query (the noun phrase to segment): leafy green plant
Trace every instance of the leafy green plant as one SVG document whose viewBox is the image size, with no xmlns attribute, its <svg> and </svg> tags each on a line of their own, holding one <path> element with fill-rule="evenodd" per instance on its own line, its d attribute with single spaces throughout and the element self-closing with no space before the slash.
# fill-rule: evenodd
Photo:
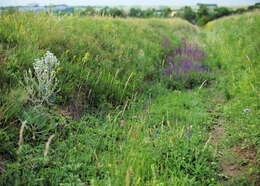
<svg viewBox="0 0 260 186">
<path fill-rule="evenodd" d="M 30 135 L 28 136 L 32 137 L 33 140 L 36 140 L 36 137 L 43 138 L 43 139 L 50 134 L 51 130 L 52 131 L 54 132 L 57 127 L 60 124 L 55 121 L 55 117 L 51 115 L 48 111 L 48 109 L 40 106 L 36 106 L 38 107 L 31 107 L 25 110 L 24 111 L 20 118 L 22 121 L 26 121 L 26 123 L 25 130 L 29 131 Z"/>
</svg>

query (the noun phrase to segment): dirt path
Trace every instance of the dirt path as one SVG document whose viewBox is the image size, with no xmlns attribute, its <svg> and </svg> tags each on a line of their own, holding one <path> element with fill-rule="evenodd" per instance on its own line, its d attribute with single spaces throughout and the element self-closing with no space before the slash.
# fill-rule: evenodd
<svg viewBox="0 0 260 186">
<path fill-rule="evenodd" d="M 251 185 L 260 186 L 259 175 L 253 175 L 254 170 L 253 166 L 257 163 L 256 152 L 253 146 L 249 146 L 245 144 L 241 144 L 229 147 L 224 143 L 227 133 L 225 127 L 229 123 L 221 117 L 217 111 L 211 113 L 216 116 L 213 122 L 216 124 L 211 133 L 211 138 L 210 142 L 215 146 L 215 155 L 219 157 L 220 159 L 221 172 L 220 177 L 221 177 L 220 182 L 224 185 Z"/>
</svg>

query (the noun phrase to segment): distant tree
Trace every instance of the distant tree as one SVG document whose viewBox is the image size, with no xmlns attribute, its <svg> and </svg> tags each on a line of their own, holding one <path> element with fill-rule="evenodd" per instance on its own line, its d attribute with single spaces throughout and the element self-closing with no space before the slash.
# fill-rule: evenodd
<svg viewBox="0 0 260 186">
<path fill-rule="evenodd" d="M 123 10 L 121 10 L 117 8 L 113 8 L 111 9 L 110 10 L 110 15 L 113 17 L 124 17 L 124 15 Z"/>
<path fill-rule="evenodd" d="M 231 12 L 228 8 L 224 7 L 218 7 L 214 9 L 214 14 L 212 19 L 216 19 L 224 16 L 228 16 L 228 15 L 232 14 L 232 10 Z"/>
<path fill-rule="evenodd" d="M 110 8 L 109 7 L 105 7 L 103 8 L 99 11 L 99 15 L 102 16 L 109 16 L 110 14 Z"/>
<path fill-rule="evenodd" d="M 208 16 L 210 16 L 209 8 L 207 6 L 201 5 L 203 6 L 200 6 L 197 12 L 197 16 L 198 18 Z"/>
<path fill-rule="evenodd" d="M 245 12 L 247 10 L 244 8 L 239 8 L 235 10 L 234 13 L 236 13 L 241 14 Z"/>
<path fill-rule="evenodd" d="M 167 8 L 162 9 L 162 16 L 165 17 L 169 17 L 172 12 L 171 8 L 167 7 Z"/>
<path fill-rule="evenodd" d="M 186 6 L 180 10 L 176 15 L 178 17 L 180 17 L 187 20 L 192 23 L 195 23 L 196 18 L 196 14 L 190 6 Z"/>
<path fill-rule="evenodd" d="M 247 11 L 245 8 L 239 8 L 234 11 L 232 12 L 235 13 L 241 14 Z"/>
<path fill-rule="evenodd" d="M 143 15 L 143 13 L 141 9 L 137 8 L 131 8 L 129 14 L 130 17 L 142 17 Z"/>
<path fill-rule="evenodd" d="M 209 8 L 207 6 L 201 5 L 203 6 L 200 6 L 197 12 L 196 21 L 199 26 L 203 26 L 204 25 L 211 20 L 212 20 L 212 16 L 214 15 L 210 14 Z"/>
<path fill-rule="evenodd" d="M 259 9 L 260 7 L 260 3 L 256 3 L 256 4 L 248 7 L 249 12 L 250 11 L 255 9 Z"/>
<path fill-rule="evenodd" d="M 94 16 L 96 13 L 95 9 L 93 7 L 89 6 L 87 6 L 84 11 L 80 12 L 80 15 L 85 16 Z"/>
<path fill-rule="evenodd" d="M 154 11 L 152 9 L 148 9 L 144 11 L 143 12 L 143 17 L 147 18 L 155 16 L 154 15 Z"/>
</svg>

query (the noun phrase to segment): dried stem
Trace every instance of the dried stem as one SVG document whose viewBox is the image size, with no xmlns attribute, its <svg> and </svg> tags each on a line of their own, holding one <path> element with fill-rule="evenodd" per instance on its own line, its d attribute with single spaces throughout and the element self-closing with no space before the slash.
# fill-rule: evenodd
<svg viewBox="0 0 260 186">
<path fill-rule="evenodd" d="M 45 146 L 44 157 L 45 159 L 47 157 L 50 144 L 52 140 L 55 136 L 56 135 L 51 135 L 48 140 Z"/>
<path fill-rule="evenodd" d="M 18 152 L 20 152 L 22 147 L 23 141 L 23 135 L 24 129 L 26 125 L 27 121 L 23 121 L 22 124 L 22 125 L 19 132 L 19 140 L 18 145 L 19 147 Z"/>
</svg>

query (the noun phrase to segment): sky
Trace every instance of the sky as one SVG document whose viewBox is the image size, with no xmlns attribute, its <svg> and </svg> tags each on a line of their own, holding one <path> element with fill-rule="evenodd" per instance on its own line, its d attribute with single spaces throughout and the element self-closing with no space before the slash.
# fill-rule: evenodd
<svg viewBox="0 0 260 186">
<path fill-rule="evenodd" d="M 260 0 L 0 0 L 0 6 L 12 6 L 34 4 L 44 5 L 57 4 L 78 5 L 106 5 L 110 6 L 123 5 L 132 6 L 137 5 L 150 6 L 167 5 L 171 6 L 178 5 L 180 6 L 185 5 L 194 5 L 198 3 L 214 3 L 220 5 L 232 5 L 236 6 L 243 5 L 251 5 L 257 3 L 255 2 L 260 2 Z"/>
</svg>

